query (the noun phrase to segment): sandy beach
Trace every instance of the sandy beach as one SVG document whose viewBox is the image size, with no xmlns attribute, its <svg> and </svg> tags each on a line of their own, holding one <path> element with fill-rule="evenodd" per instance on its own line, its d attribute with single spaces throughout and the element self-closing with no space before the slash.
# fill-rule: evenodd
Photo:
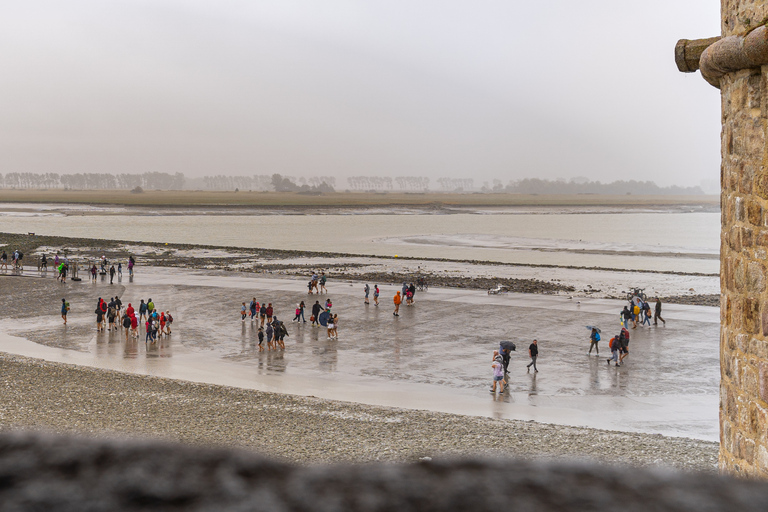
<svg viewBox="0 0 768 512">
<path fill-rule="evenodd" d="M 4 428 L 37 428 L 102 435 L 153 435 L 191 443 L 245 446 L 298 462 L 346 460 L 402 460 L 477 452 L 528 457 L 586 457 L 613 462 L 714 470 L 717 456 L 716 415 L 700 413 L 716 407 L 716 308 L 719 302 L 719 277 L 695 272 L 639 272 L 620 269 L 508 264 L 428 258 L 395 258 L 333 253 L 105 240 L 5 233 L 0 240 L 8 248 L 24 248 L 26 272 L 0 274 L 0 330 L 13 336 L 0 336 L 5 375 L 29 381 L 25 394 L 36 401 L 19 405 L 17 395 L 8 394 L 1 422 Z M 284 321 L 291 319 L 296 301 L 306 299 L 305 279 L 319 269 L 327 273 L 335 307 L 345 323 L 339 343 L 326 343 L 317 331 L 293 324 L 285 354 L 264 355 L 256 350 L 254 329 L 229 315 L 253 295 L 271 298 Z M 650 296 L 661 296 L 676 329 L 638 331 L 632 366 L 608 373 L 596 358 L 565 366 L 574 351 L 583 355 L 579 340 L 584 322 L 611 324 L 629 283 L 642 282 Z M 516 326 L 547 326 L 538 333 L 551 357 L 555 378 L 513 379 L 508 398 L 488 403 L 485 362 L 476 356 L 489 350 L 487 340 L 509 337 L 525 344 L 527 337 L 483 321 L 487 317 L 511 317 Z M 172 338 L 153 347 L 126 341 L 118 334 L 96 335 L 90 313 L 96 297 L 115 293 L 129 301 L 148 296 L 174 311 L 178 326 Z M 81 269 L 82 282 L 63 285 L 35 268 L 41 253 L 66 255 L 82 267 L 103 255 L 120 262 L 132 253 L 137 259 L 137 277 L 119 279 L 113 287 L 101 276 L 93 284 Z M 407 308 L 400 327 L 387 321 L 393 289 L 422 276 L 431 284 L 415 309 Z M 693 333 L 703 343 L 692 360 L 667 368 L 681 335 Z M 378 283 L 382 289 L 382 311 L 361 310 L 362 283 Z M 456 333 L 444 313 L 462 303 L 469 322 Z M 45 380 L 66 375 L 68 399 L 56 399 Z M 62 294 L 74 305 L 69 324 L 64 330 L 56 312 Z M 667 378 L 685 379 L 688 384 L 669 396 Z M 461 343 L 461 332 L 484 333 L 467 345 Z M 195 410 L 209 411 L 203 423 L 188 420 Z M 494 297 L 485 292 L 501 283 L 509 291 Z M 564 323 L 562 328 L 550 321 L 555 310 Z M 395 353 L 388 353 L 385 346 L 394 341 Z M 295 447 L 294 438 L 312 439 Z M 73 397 L 82 395 L 92 401 L 81 403 Z"/>
<path fill-rule="evenodd" d="M 0 397 L 0 428 L 5 429 L 32 429 L 100 437 L 159 438 L 200 445 L 215 445 L 246 448 L 295 463 L 391 461 L 414 461 L 418 459 L 475 454 L 529 458 L 576 458 L 645 466 L 667 466 L 696 471 L 716 471 L 717 443 L 652 435 L 622 433 L 518 421 L 500 420 L 356 404 L 135 375 L 45 361 L 0 353 L 0 376 L 4 390 Z"/>
<path fill-rule="evenodd" d="M 359 292 L 338 281 L 331 284 L 347 334 L 336 344 L 324 341 L 317 332 L 293 324 L 285 354 L 259 354 L 254 348 L 251 327 L 228 315 L 209 323 L 181 304 L 215 305 L 236 307 L 237 289 L 268 289 L 282 311 L 302 289 L 302 283 L 287 276 L 241 280 L 239 273 L 182 269 L 145 268 L 135 279 L 110 287 L 107 282 L 59 284 L 50 276 L 0 276 L 0 330 L 28 339 L 41 356 L 36 358 L 8 354 L 20 347 L 21 337 L 4 341 L 3 374 L 7 384 L 1 421 L 4 428 L 36 428 L 101 435 L 160 436 L 191 443 L 244 446 L 298 462 L 349 460 L 398 460 L 482 452 L 527 457 L 587 457 L 612 462 L 715 470 L 717 442 L 652 434 L 659 428 L 673 433 L 690 422 L 695 433 L 700 398 L 711 394 L 713 411 L 718 397 L 700 367 L 711 363 L 693 359 L 667 376 L 689 383 L 676 396 L 643 396 L 669 387 L 664 380 L 654 384 L 643 364 L 657 365 L 656 359 L 637 344 L 636 366 L 614 370 L 582 355 L 584 363 L 567 364 L 573 346 L 547 348 L 562 364 L 550 360 L 548 373 L 532 381 L 516 373 L 509 398 L 489 401 L 484 360 L 469 361 L 489 350 L 484 339 L 475 340 L 463 351 L 441 361 L 444 371 L 435 371 L 435 353 L 427 340 L 439 338 L 441 322 L 424 324 L 419 336 L 407 329 L 359 324 L 353 314 Z M 179 323 L 172 338 L 152 347 L 125 342 L 122 334 L 96 335 L 88 307 L 96 294 L 145 295 L 150 289 L 156 301 L 171 305 Z M 516 294 L 495 299 L 472 291 L 455 297 L 463 303 L 475 302 L 487 312 L 509 302 L 518 318 L 540 323 L 530 295 Z M 666 343 L 664 331 L 645 334 L 655 351 L 702 324 L 682 321 L 691 312 L 710 310 L 693 306 L 672 306 L 667 320 L 679 325 Z M 575 315 L 613 309 L 612 302 L 588 304 L 583 312 L 565 297 L 542 297 L 540 316 L 572 307 Z M 456 291 L 436 289 L 422 296 L 417 312 L 431 318 Z M 547 423 L 548 419 L 579 423 L 581 409 L 591 421 L 613 411 L 623 411 L 618 424 L 605 417 L 612 430 Z M 69 326 L 64 330 L 50 303 L 63 293 L 74 306 Z M 645 420 L 670 407 L 699 403 L 666 426 Z M 377 353 L 385 339 L 408 340 L 394 359 Z M 227 385 L 191 381 L 208 379 L 205 372 L 231 376 Z M 471 410 L 470 414 L 451 414 L 439 411 L 445 401 L 455 404 L 446 410 Z M 581 372 L 603 382 L 591 391 Z M 408 310 L 403 322 L 415 322 L 416 310 Z M 201 328 L 218 334 L 206 343 Z M 354 334 L 370 328 L 370 341 Z M 492 329 L 491 339 L 503 335 L 504 330 Z M 517 417 L 539 418 L 534 422 L 511 419 Z M 378 360 L 382 368 L 364 370 Z M 60 360 L 43 361 L 54 352 Z M 390 407 L 398 400 L 408 408 Z M 566 340 L 572 335 L 561 333 L 555 336 Z"/>
</svg>

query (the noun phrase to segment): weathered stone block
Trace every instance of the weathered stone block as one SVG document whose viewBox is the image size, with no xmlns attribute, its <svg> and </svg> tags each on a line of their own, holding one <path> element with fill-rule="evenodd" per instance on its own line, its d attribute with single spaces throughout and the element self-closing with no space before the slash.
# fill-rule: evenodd
<svg viewBox="0 0 768 512">
<path fill-rule="evenodd" d="M 752 261 L 748 263 L 746 272 L 747 274 L 747 292 L 759 294 L 766 290 L 765 289 L 765 269 L 762 263 L 757 261 Z"/>
<path fill-rule="evenodd" d="M 742 327 L 746 333 L 750 333 L 754 334 L 758 332 L 760 323 L 760 303 L 758 299 L 754 298 L 743 298 Z"/>
<path fill-rule="evenodd" d="M 761 204 L 756 200 L 750 199 L 747 205 L 747 218 L 748 222 L 754 226 L 760 226 L 762 222 L 762 218 L 763 210 Z"/>
<path fill-rule="evenodd" d="M 740 238 L 741 250 L 750 248 L 754 245 L 753 242 L 753 230 L 748 227 L 742 226 L 739 228 L 740 232 Z"/>
<path fill-rule="evenodd" d="M 749 353 L 759 359 L 768 360 L 768 341 L 760 339 L 754 338 L 750 340 L 750 346 Z M 765 331 L 766 327 L 765 323 L 766 319 L 766 312 L 764 307 L 763 322 L 763 331 Z"/>
<path fill-rule="evenodd" d="M 758 365 L 758 379 L 759 397 L 764 404 L 768 404 L 768 362 L 760 362 Z"/>
<path fill-rule="evenodd" d="M 758 373 L 752 365 L 745 365 L 743 370 L 742 389 L 745 395 L 749 399 L 753 399 L 759 395 L 758 384 Z"/>
<path fill-rule="evenodd" d="M 737 349 L 742 352 L 746 353 L 749 351 L 749 347 L 751 336 L 745 333 L 738 333 L 735 337 L 736 339 Z M 741 362 L 742 362 L 740 356 L 737 356 Z"/>
</svg>

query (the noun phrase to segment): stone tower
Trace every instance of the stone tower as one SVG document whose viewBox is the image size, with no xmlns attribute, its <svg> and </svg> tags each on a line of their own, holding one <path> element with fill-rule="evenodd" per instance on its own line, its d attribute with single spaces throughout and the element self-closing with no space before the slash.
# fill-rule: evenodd
<svg viewBox="0 0 768 512">
<path fill-rule="evenodd" d="M 722 37 L 695 41 L 681 40 L 676 46 L 676 61 L 681 71 L 690 72 L 699 69 L 708 82 L 721 90 L 722 105 L 721 166 L 721 315 L 720 466 L 722 471 L 748 476 L 768 477 L 768 272 L 768 132 L 768 27 L 768 3 L 764 0 L 721 0 Z"/>
</svg>

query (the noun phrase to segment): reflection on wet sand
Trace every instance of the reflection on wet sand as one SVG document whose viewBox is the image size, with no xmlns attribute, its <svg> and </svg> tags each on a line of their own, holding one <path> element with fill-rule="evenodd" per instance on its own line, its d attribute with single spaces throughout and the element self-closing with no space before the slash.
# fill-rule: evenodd
<svg viewBox="0 0 768 512">
<path fill-rule="evenodd" d="M 718 317 L 716 308 L 668 306 L 667 328 L 639 328 L 632 333 L 631 354 L 622 368 L 606 365 L 604 357 L 587 356 L 588 341 L 584 324 L 603 325 L 606 330 L 616 324 L 617 302 L 598 300 L 575 304 L 564 297 L 514 295 L 495 297 L 478 291 L 436 289 L 416 294 L 416 306 L 401 308 L 401 317 L 392 317 L 391 297 L 400 285 L 380 285 L 382 306 L 364 305 L 359 285 L 330 281 L 329 286 L 341 325 L 338 340 L 327 340 L 326 329 L 287 321 L 286 350 L 258 350 L 258 322 L 240 321 L 239 305 L 254 296 L 274 303 L 279 318 L 288 318 L 297 301 L 307 299 L 305 281 L 281 279 L 249 279 L 238 275 L 143 269 L 144 273 L 120 293 L 124 304 L 152 297 L 162 310 L 171 309 L 175 318 L 173 335 L 147 344 L 141 327 L 138 340 L 125 338 L 124 331 L 96 333 L 92 310 L 96 297 L 118 292 L 118 287 L 100 283 L 67 285 L 67 297 L 73 306 L 68 325 L 64 326 L 58 316 L 47 315 L 0 319 L 0 331 L 18 335 L 43 346 L 89 353 L 97 365 L 130 371 L 152 369 L 153 374 L 173 373 L 178 356 L 194 376 L 205 379 L 208 371 L 232 372 L 255 383 L 259 376 L 281 378 L 287 383 L 317 378 L 329 389 L 348 389 L 361 381 L 375 390 L 403 386 L 417 394 L 422 389 L 444 400 L 452 397 L 502 407 L 500 414 L 510 416 L 513 407 L 535 407 L 537 411 L 557 404 L 574 409 L 601 403 L 599 398 L 622 399 L 624 404 L 639 400 L 707 418 L 693 435 L 717 435 L 717 414 L 695 409 L 692 396 L 718 400 Z M 524 348 L 535 334 L 545 358 L 538 360 L 542 374 L 526 374 L 524 349 L 511 354 L 509 391 L 488 401 L 489 357 L 501 339 L 511 339 Z M 30 300 L 42 304 L 50 302 L 51 290 L 40 285 L 40 296 L 35 298 L 36 286 L 29 287 Z M 591 423 L 614 414 L 613 407 L 605 407 L 583 420 Z M 279 381 L 270 381 L 270 389 L 281 390 Z M 163 361 L 162 365 L 149 365 L 147 361 Z M 687 350 L 678 349 L 684 340 Z"/>
</svg>

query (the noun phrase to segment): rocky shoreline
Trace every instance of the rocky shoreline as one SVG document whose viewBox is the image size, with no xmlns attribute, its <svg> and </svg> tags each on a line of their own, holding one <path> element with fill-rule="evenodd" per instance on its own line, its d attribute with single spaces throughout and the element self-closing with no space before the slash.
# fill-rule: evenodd
<svg viewBox="0 0 768 512">
<path fill-rule="evenodd" d="M 560 280 L 521 279 L 502 276 L 484 277 L 438 273 L 426 268 L 407 273 L 397 271 L 362 269 L 362 265 L 348 261 L 361 256 L 352 254 L 210 246 L 186 244 L 168 244 L 49 236 L 0 233 L 0 241 L 10 249 L 19 248 L 24 252 L 26 266 L 37 267 L 36 252 L 43 247 L 49 254 L 54 247 L 62 254 L 92 261 L 104 255 L 111 259 L 123 259 L 127 257 L 126 248 L 141 246 L 146 251 L 136 256 L 139 266 L 148 265 L 216 271 L 257 272 L 304 278 L 315 270 L 324 269 L 333 279 L 393 284 L 413 281 L 419 276 L 423 276 L 430 286 L 487 290 L 501 284 L 513 292 L 538 294 L 579 293 L 575 287 Z M 719 306 L 720 294 L 694 294 L 690 295 L 662 295 L 661 300 L 666 303 L 712 306 Z M 483 265 L 506 270 L 517 267 L 558 268 L 579 268 L 505 264 L 492 262 L 451 260 L 401 257 L 398 261 L 464 263 L 470 265 Z M 625 298 L 609 293 L 599 295 L 600 289 L 586 289 L 584 295 L 615 299 Z M 385 264 L 390 258 L 365 256 Z M 222 253 L 213 257 L 205 254 L 212 251 Z M 618 271 L 615 269 L 595 269 L 586 270 Z M 684 275 L 701 276 L 698 272 Z M 682 274 L 670 271 L 670 276 Z M 302 263 L 307 258 L 315 261 Z M 286 265 L 285 260 L 294 262 Z"/>
<path fill-rule="evenodd" d="M 719 444 L 689 439 L 571 427 L 512 420 L 502 420 L 339 402 L 311 397 L 271 393 L 139 375 L 52 362 L 0 353 L 0 430 L 40 430 L 100 437 L 159 438 L 195 445 L 217 445 L 250 449 L 294 463 L 393 461 L 409 462 L 425 458 L 440 458 L 473 455 L 535 459 L 592 459 L 606 463 L 645 466 L 671 466 L 679 469 L 712 472 L 716 471 Z"/>
</svg>

